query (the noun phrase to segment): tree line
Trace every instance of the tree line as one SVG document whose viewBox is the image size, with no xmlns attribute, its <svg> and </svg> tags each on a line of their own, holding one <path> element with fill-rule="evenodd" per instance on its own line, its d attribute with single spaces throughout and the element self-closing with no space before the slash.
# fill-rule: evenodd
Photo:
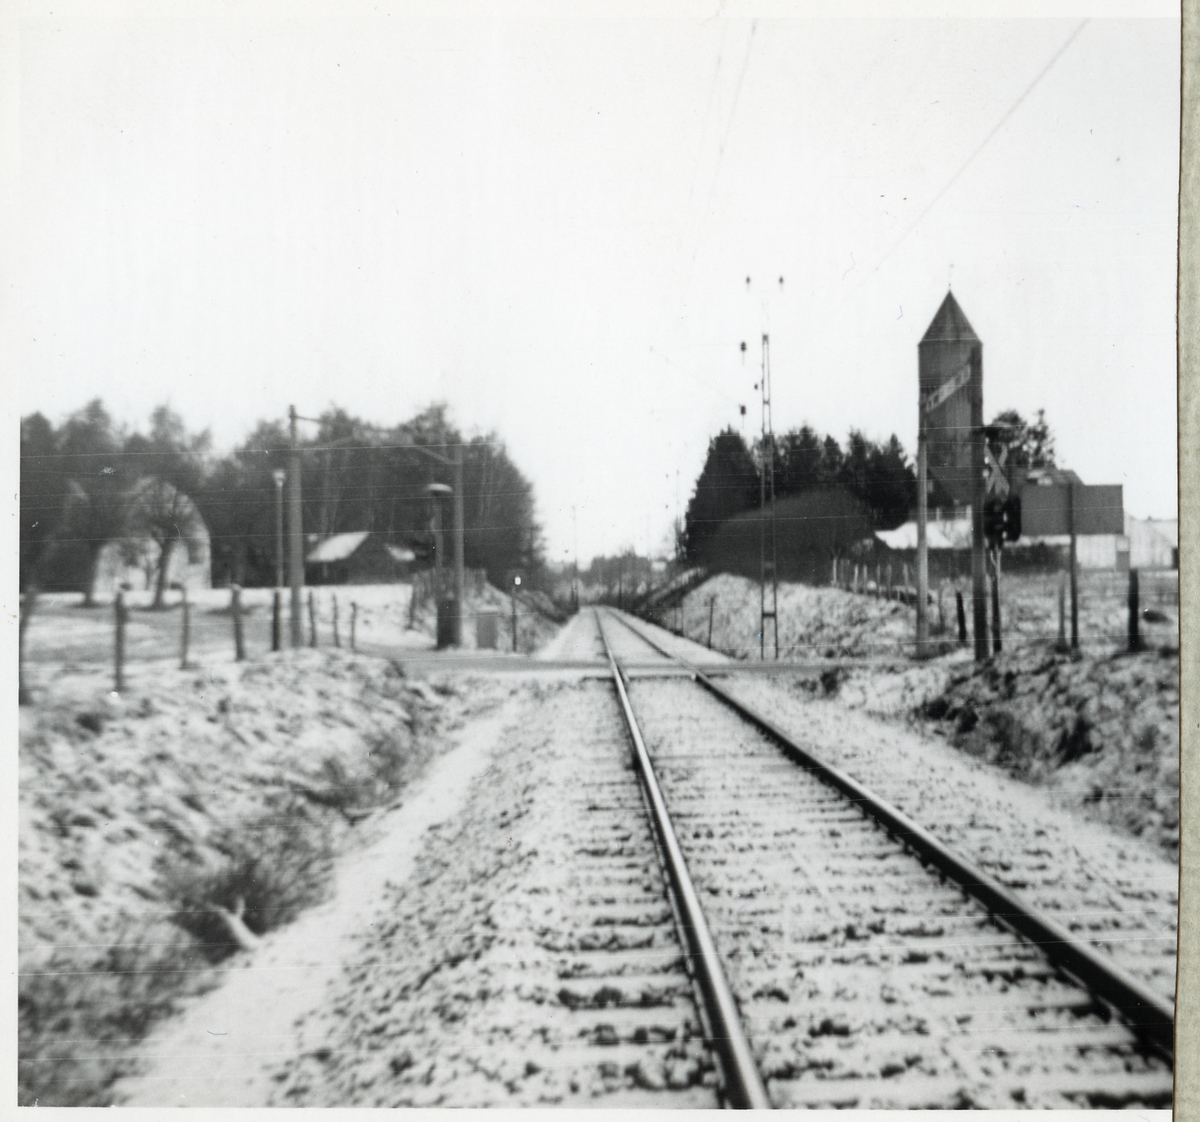
<svg viewBox="0 0 1200 1122">
<path fill-rule="evenodd" d="M 81 590 L 90 598 L 102 549 L 117 542 L 126 561 L 147 557 L 156 601 L 161 604 L 171 558 L 176 549 L 194 550 L 206 530 L 210 542 L 214 583 L 269 585 L 275 582 L 277 492 L 274 471 L 288 467 L 290 436 L 283 421 L 261 421 L 247 439 L 226 456 L 213 454 L 209 433 L 192 433 L 166 405 L 153 410 L 147 432 L 131 431 L 117 423 L 98 398 L 56 426 L 38 412 L 21 420 L 20 577 L 22 591 L 33 587 Z M 533 487 L 513 464 L 495 433 L 466 439 L 447 418 L 445 405 L 437 404 L 396 425 L 379 428 L 332 405 L 300 438 L 302 524 L 308 536 L 367 530 L 426 551 L 431 547 L 429 483 L 452 484 L 451 467 L 435 459 L 462 445 L 465 563 L 499 581 L 510 571 L 538 572 L 544 559 L 541 531 L 535 519 Z"/>
<path fill-rule="evenodd" d="M 883 442 L 873 441 L 859 430 L 851 429 L 844 447 L 834 438 L 805 425 L 776 436 L 770 446 L 775 496 L 781 498 L 817 489 L 839 489 L 860 505 L 875 530 L 893 529 L 907 520 L 918 499 L 916 470 L 895 433 Z M 697 564 L 722 523 L 740 513 L 761 508 L 766 447 L 761 438 L 751 446 L 730 426 L 710 440 L 706 459 L 686 510 L 681 549 L 687 560 Z M 1041 409 L 1030 423 L 1012 409 L 997 414 L 992 423 L 1008 448 L 1007 466 L 1055 467 L 1054 435 Z"/>
</svg>

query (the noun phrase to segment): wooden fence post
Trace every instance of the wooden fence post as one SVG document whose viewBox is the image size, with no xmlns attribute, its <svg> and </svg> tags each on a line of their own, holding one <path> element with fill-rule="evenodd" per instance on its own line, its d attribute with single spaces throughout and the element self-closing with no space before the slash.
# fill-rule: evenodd
<svg viewBox="0 0 1200 1122">
<path fill-rule="evenodd" d="M 182 671 L 188 669 L 188 660 L 190 636 L 190 606 L 186 586 L 182 586 L 181 593 L 182 628 L 180 667 Z"/>
<path fill-rule="evenodd" d="M 235 648 L 235 661 L 243 661 L 245 656 L 243 624 L 240 599 L 241 587 L 234 583 L 231 587 L 231 612 L 233 621 Z"/>
<path fill-rule="evenodd" d="M 114 668 L 114 688 L 117 693 L 123 692 L 125 684 L 124 672 L 125 652 L 125 629 L 127 617 L 127 611 L 122 590 L 118 590 L 114 599 L 115 619 Z"/>
<path fill-rule="evenodd" d="M 350 647 L 351 651 L 356 651 L 356 633 L 357 603 L 351 601 L 350 632 Z"/>
<path fill-rule="evenodd" d="M 1141 649 L 1141 643 L 1139 629 L 1139 576 L 1137 568 L 1131 568 L 1129 572 L 1128 601 L 1129 618 L 1128 623 L 1128 642 L 1130 651 L 1135 652 Z"/>
<path fill-rule="evenodd" d="M 1058 586 L 1058 633 L 1056 645 L 1056 650 L 1061 653 L 1066 652 L 1069 648 L 1066 636 L 1066 574 L 1060 572 Z"/>
<path fill-rule="evenodd" d="M 709 618 L 708 627 L 707 646 L 711 651 L 712 645 L 712 639 L 715 599 L 715 596 L 710 596 L 709 601 Z"/>
<path fill-rule="evenodd" d="M 967 645 L 967 628 L 964 601 L 961 589 L 955 589 L 957 622 L 958 640 L 960 645 Z"/>
<path fill-rule="evenodd" d="M 341 648 L 340 637 L 339 624 L 338 603 L 336 595 L 332 596 L 332 625 L 334 644 L 335 648 Z"/>
<path fill-rule="evenodd" d="M 272 638 L 272 651 L 277 652 L 281 649 L 282 643 L 282 594 L 280 589 L 276 588 L 273 593 Z"/>
<path fill-rule="evenodd" d="M 310 589 L 308 597 L 308 607 L 310 626 L 310 647 L 315 648 L 318 646 L 315 600 L 313 591 Z"/>
<path fill-rule="evenodd" d="M 1000 591 L 1000 548 L 996 547 L 993 553 L 992 578 L 992 617 L 993 639 L 993 654 L 1000 654 L 1002 649 L 1001 626 Z"/>
</svg>

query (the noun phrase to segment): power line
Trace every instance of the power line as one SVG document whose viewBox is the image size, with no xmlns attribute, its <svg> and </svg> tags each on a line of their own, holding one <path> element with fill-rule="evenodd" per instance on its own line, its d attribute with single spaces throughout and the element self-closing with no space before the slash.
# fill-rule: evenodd
<svg viewBox="0 0 1200 1122">
<path fill-rule="evenodd" d="M 1078 36 L 1090 20 L 1084 17 L 1055 53 L 1037 74 L 982 141 L 915 219 L 901 234 L 880 260 L 865 276 L 862 283 L 875 274 L 909 235 L 940 201 L 1008 121 Z"/>
</svg>

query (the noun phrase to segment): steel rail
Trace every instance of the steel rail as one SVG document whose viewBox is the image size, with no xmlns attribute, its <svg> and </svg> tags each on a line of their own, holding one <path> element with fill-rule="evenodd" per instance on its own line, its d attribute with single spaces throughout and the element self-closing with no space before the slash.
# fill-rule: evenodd
<svg viewBox="0 0 1200 1122">
<path fill-rule="evenodd" d="M 725 1079 L 725 1093 L 729 1105 L 736 1109 L 773 1109 L 741 1023 L 741 1019 L 670 818 L 664 798 L 632 708 L 621 671 L 607 639 L 598 612 L 596 619 L 633 745 L 634 761 L 651 810 L 651 817 L 681 921 L 682 933 L 690 951 L 690 958 L 703 1000 L 710 1028 L 710 1043 L 718 1054 Z"/>
<path fill-rule="evenodd" d="M 625 627 L 664 656 L 687 670 L 699 683 L 779 744 L 790 758 L 848 796 L 860 808 L 984 905 L 996 920 L 1040 947 L 1052 962 L 1075 977 L 1088 991 L 1111 1007 L 1135 1033 L 1173 1063 L 1174 1055 L 1174 1010 L 1171 1004 L 1052 919 L 1042 914 L 970 860 L 961 857 L 908 816 L 845 773 L 795 741 L 779 727 L 722 688 L 684 658 L 666 649 L 620 614 L 615 616 Z"/>
</svg>

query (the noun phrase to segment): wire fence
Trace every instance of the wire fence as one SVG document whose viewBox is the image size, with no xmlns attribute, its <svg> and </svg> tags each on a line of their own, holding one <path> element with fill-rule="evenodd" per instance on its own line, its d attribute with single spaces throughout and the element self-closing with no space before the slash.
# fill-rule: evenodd
<svg viewBox="0 0 1200 1122">
<path fill-rule="evenodd" d="M 778 612 L 779 657 L 784 660 L 858 657 L 911 658 L 915 653 L 916 591 L 902 565 L 894 565 L 890 577 L 885 566 L 845 566 L 843 586 L 815 586 L 780 582 Z M 1128 572 L 1083 570 L 1077 578 L 1078 647 L 1094 654 L 1134 649 L 1176 652 L 1179 646 L 1178 572 L 1169 569 Z M 726 575 L 646 612 L 647 617 L 682 636 L 738 659 L 760 658 L 760 599 L 758 581 Z M 1002 574 L 1000 581 L 1000 629 L 1002 650 L 1070 648 L 1071 635 L 1070 585 L 1064 572 Z M 931 585 L 929 615 L 933 653 L 943 654 L 972 645 L 974 612 L 970 579 L 936 581 Z M 994 607 L 989 583 L 987 606 L 989 650 L 994 652 Z M 774 634 L 767 620 L 766 658 L 774 657 Z M 1136 609 L 1131 609 L 1131 583 L 1136 581 Z"/>
<path fill-rule="evenodd" d="M 158 672 L 168 664 L 188 669 L 224 662 L 254 660 L 292 647 L 293 619 L 291 589 L 233 588 L 169 589 L 162 604 L 155 607 L 151 590 L 124 590 L 88 606 L 76 592 L 22 596 L 20 626 L 20 701 L 32 701 L 32 683 L 61 670 L 107 670 L 118 693 L 126 687 L 129 677 Z M 370 585 L 319 585 L 302 588 L 297 626 L 301 648 L 335 648 L 386 655 L 432 646 L 444 631 L 452 577 L 450 572 L 421 571 L 410 582 Z M 485 570 L 465 570 L 464 647 L 528 653 L 544 643 L 554 627 L 553 605 L 539 593 L 522 591 L 515 596 L 490 586 Z"/>
</svg>

